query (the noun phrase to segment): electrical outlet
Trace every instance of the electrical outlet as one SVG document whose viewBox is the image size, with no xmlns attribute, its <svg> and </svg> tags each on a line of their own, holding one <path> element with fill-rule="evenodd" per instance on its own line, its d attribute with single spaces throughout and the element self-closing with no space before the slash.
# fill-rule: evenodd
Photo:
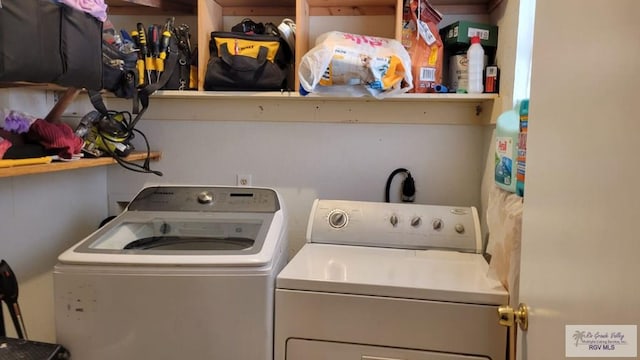
<svg viewBox="0 0 640 360">
<path fill-rule="evenodd" d="M 252 175 L 248 174 L 237 174 L 237 186 L 251 186 L 252 184 Z"/>
</svg>

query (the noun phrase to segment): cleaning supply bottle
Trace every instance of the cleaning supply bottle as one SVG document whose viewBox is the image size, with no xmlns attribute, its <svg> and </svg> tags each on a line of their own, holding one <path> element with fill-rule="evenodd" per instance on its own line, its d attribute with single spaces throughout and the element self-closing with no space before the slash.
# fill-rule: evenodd
<svg viewBox="0 0 640 360">
<path fill-rule="evenodd" d="M 528 124 L 529 104 L 529 99 L 523 99 L 519 108 L 519 132 L 518 147 L 516 185 L 516 193 L 520 196 L 524 196 L 525 175 L 527 143 Z"/>
<path fill-rule="evenodd" d="M 483 93 L 483 89 L 484 51 L 480 43 L 480 38 L 474 35 L 471 39 L 471 45 L 467 51 L 468 71 L 468 81 L 467 92 L 471 94 Z"/>
<path fill-rule="evenodd" d="M 502 189 L 512 192 L 516 192 L 516 175 L 517 171 L 516 162 L 518 151 L 519 121 L 518 104 L 515 108 L 507 111 L 498 116 L 496 124 L 495 159 L 495 170 L 494 174 L 495 183 Z"/>
</svg>

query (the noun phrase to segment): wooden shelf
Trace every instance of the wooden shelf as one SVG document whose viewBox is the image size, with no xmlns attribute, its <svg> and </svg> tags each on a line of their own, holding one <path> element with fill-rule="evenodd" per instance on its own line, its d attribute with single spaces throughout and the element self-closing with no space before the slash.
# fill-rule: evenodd
<svg viewBox="0 0 640 360">
<path fill-rule="evenodd" d="M 197 0 L 107 0 L 110 14 L 125 15 L 133 15 L 138 14 L 145 15 L 173 13 L 195 15 L 197 11 Z M 276 0 L 267 2 L 263 0 L 210 0 L 222 7 L 225 15 L 262 15 L 274 12 L 273 8 L 284 9 L 291 9 L 295 13 L 296 0 Z M 395 0 L 350 0 L 346 1 L 334 0 L 311 0 L 310 4 L 312 8 L 311 14 L 325 14 L 322 9 L 335 9 L 327 14 L 337 13 L 342 15 L 341 9 L 350 9 L 359 8 L 365 11 L 369 8 L 395 6 Z M 430 3 L 439 10 L 448 13 L 487 13 L 503 0 L 431 0 Z"/>
<path fill-rule="evenodd" d="M 344 123 L 413 124 L 482 125 L 489 125 L 494 104 L 499 98 L 499 94 L 404 94 L 379 100 L 371 97 L 346 97 L 313 95 L 302 96 L 294 92 L 223 92 L 201 91 L 165 91 L 157 91 L 151 96 L 149 108 L 144 116 L 144 121 L 166 120 L 189 121 L 242 121 Z M 130 100 L 117 98 L 112 95 L 106 94 L 105 99 L 109 108 L 124 109 L 131 107 Z"/>
<path fill-rule="evenodd" d="M 196 0 L 107 0 L 106 2 L 108 6 L 108 13 L 115 15 L 155 15 L 162 14 L 185 15 L 195 15 L 197 11 L 196 4 Z"/>
<path fill-rule="evenodd" d="M 116 164 L 116 161 L 110 157 L 102 157 L 100 158 L 85 158 L 74 161 L 66 161 L 54 162 L 46 164 L 30 165 L 18 166 L 7 168 L 0 168 L 0 178 L 5 177 L 14 177 L 19 176 L 54 172 L 71 170 Z M 147 156 L 147 152 L 135 152 L 124 159 L 128 161 L 138 161 L 145 160 Z M 150 154 L 150 160 L 159 160 L 161 156 L 161 152 L 157 151 L 152 151 Z"/>
<path fill-rule="evenodd" d="M 31 88 L 41 90 L 64 91 L 68 89 L 63 86 L 55 84 L 45 83 L 20 82 L 0 82 L 0 89 L 13 88 Z"/>
<path fill-rule="evenodd" d="M 401 94 L 381 99 L 377 99 L 370 96 L 355 97 L 318 94 L 301 95 L 297 92 L 261 91 L 225 91 L 157 90 L 151 98 L 198 99 L 213 100 L 217 98 L 238 98 L 242 100 L 257 99 L 285 99 L 289 101 L 312 101 L 317 100 L 338 101 L 357 102 L 361 101 L 384 102 L 389 102 L 398 101 L 403 102 L 418 101 L 422 102 L 427 101 L 471 102 L 484 101 L 491 101 L 497 98 L 498 94 L 485 93 L 479 94 L 435 93 L 409 93 Z M 112 98 L 113 94 L 107 93 L 105 97 Z"/>
</svg>

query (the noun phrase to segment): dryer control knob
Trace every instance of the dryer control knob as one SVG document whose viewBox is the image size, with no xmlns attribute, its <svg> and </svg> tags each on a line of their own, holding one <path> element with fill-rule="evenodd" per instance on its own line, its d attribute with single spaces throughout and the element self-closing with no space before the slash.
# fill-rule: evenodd
<svg viewBox="0 0 640 360">
<path fill-rule="evenodd" d="M 460 224 L 456 224 L 455 227 L 454 226 L 456 232 L 460 234 L 463 234 L 465 231 L 464 225 Z"/>
<path fill-rule="evenodd" d="M 397 226 L 398 222 L 398 217 L 395 215 L 391 215 L 389 220 L 392 226 L 395 227 Z"/>
<path fill-rule="evenodd" d="M 345 211 L 338 209 L 331 211 L 328 216 L 328 221 L 330 226 L 337 229 L 346 226 L 346 225 L 348 221 L 348 216 Z"/>
<path fill-rule="evenodd" d="M 443 222 L 441 219 L 437 218 L 432 221 L 432 225 L 433 229 L 438 231 L 442 229 L 443 227 Z"/>
<path fill-rule="evenodd" d="M 412 218 L 411 222 L 411 226 L 415 228 L 419 227 L 421 225 L 422 221 L 420 217 L 418 216 L 416 216 Z"/>
<path fill-rule="evenodd" d="M 204 191 L 200 193 L 199 193 L 197 197 L 198 202 L 202 204 L 209 204 L 213 202 L 214 198 L 213 193 L 209 191 Z"/>
</svg>

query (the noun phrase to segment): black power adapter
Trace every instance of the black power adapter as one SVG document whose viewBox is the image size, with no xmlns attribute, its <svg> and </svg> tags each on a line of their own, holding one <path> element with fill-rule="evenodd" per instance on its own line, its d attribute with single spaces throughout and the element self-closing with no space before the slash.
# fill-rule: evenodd
<svg viewBox="0 0 640 360">
<path fill-rule="evenodd" d="M 414 179 L 411 174 L 407 169 L 403 168 L 398 168 L 393 171 L 388 177 L 385 189 L 385 200 L 387 203 L 390 202 L 390 187 L 394 177 L 398 174 L 403 173 L 405 174 L 405 178 L 402 182 L 402 194 L 401 198 L 402 202 L 415 202 L 415 192 L 416 192 Z"/>
</svg>

